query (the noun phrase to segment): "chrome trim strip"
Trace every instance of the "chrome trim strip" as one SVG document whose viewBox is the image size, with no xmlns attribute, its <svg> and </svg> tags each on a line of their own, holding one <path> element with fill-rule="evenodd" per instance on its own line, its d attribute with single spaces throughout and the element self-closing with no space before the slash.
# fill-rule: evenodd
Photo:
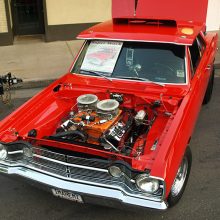
<svg viewBox="0 0 220 220">
<path fill-rule="evenodd" d="M 124 81 L 135 82 L 149 84 L 147 85 L 151 84 L 156 85 L 153 83 L 155 82 L 142 81 L 135 80 L 123 79 L 119 78 L 107 77 L 108 79 L 115 80 Z M 189 84 L 187 83 L 178 83 L 180 84 L 176 83 L 178 84 L 174 83 L 163 83 L 165 85 L 171 85 L 180 86 L 185 85 L 185 86 Z M 71 74 L 80 75 L 81 75 L 88 77 L 102 78 L 100 79 L 104 78 L 102 77 L 96 76 L 83 74 L 75 73 L 71 72 Z M 154 83 L 160 83 L 162 82 L 156 82 Z"/>
<path fill-rule="evenodd" d="M 35 154 L 34 153 L 34 157 L 35 157 L 46 160 L 52 162 L 67 166 L 72 167 L 80 168 L 84 169 L 97 171 L 101 172 L 108 173 L 108 170 L 97 168 L 86 166 L 74 164 L 69 163 L 60 161 L 50 158 Z"/>
<path fill-rule="evenodd" d="M 124 192 L 119 189 L 115 189 L 111 188 L 105 186 L 101 187 L 97 185 L 93 185 L 86 181 L 79 181 L 73 180 L 66 178 L 61 178 L 56 175 L 52 176 L 53 175 L 45 173 L 36 169 L 34 170 L 31 168 L 18 165 L 8 165 L 4 162 L 0 162 L 0 173 L 11 175 L 17 175 L 30 180 L 37 182 L 38 184 L 45 185 L 49 188 L 57 188 L 74 192 L 79 193 L 85 194 L 96 197 L 104 197 L 108 199 L 112 199 L 117 200 L 125 204 L 130 205 L 137 206 L 145 208 L 152 208 L 162 210 L 168 209 L 168 204 L 164 201 L 154 200 L 148 197 L 137 197 L 134 195 L 125 194 Z"/>
<path fill-rule="evenodd" d="M 185 59 L 184 57 L 185 61 L 185 68 L 186 80 L 186 84 L 189 85 L 190 81 L 189 71 L 188 66 L 187 51 L 187 45 L 185 48 Z"/>
<path fill-rule="evenodd" d="M 159 180 L 163 182 L 163 188 L 162 186 L 163 190 L 163 194 L 161 199 L 164 200 L 165 200 L 166 192 L 166 184 L 165 179 L 158 177 L 149 175 L 151 176 L 148 177 Z"/>
<path fill-rule="evenodd" d="M 118 41 L 114 39 L 96 39 L 92 39 L 94 38 L 88 39 L 90 38 L 86 39 L 87 38 L 83 39 L 86 40 L 83 45 L 80 51 L 71 68 L 69 69 L 71 69 L 70 73 L 73 74 L 78 75 L 82 75 L 87 77 L 100 78 L 104 78 L 102 77 L 96 76 L 83 74 L 77 73 L 72 72 L 76 62 L 77 62 L 77 60 L 81 54 L 88 40 L 101 40 Z M 157 82 L 155 81 L 155 83 L 163 83 L 163 85 L 167 85 L 184 86 L 189 84 L 188 68 L 187 64 L 186 47 L 185 49 L 185 56 L 184 58 L 186 79 L 186 83 L 171 83 Z M 117 78 L 109 77 L 105 77 L 112 80 L 128 81 L 131 82 L 136 82 L 148 84 L 153 84 L 154 82 L 154 80 L 152 83 L 147 81 L 143 81 L 133 80 Z M 163 42 L 151 41 L 142 41 L 148 43 L 163 43 Z M 191 45 L 182 44 L 176 44 L 178 45 L 189 46 Z M 120 41 L 127 41 L 125 40 L 117 40 Z M 170 43 L 168 42 L 164 42 L 165 43 Z M 135 41 L 138 42 L 140 41 Z M 141 40 L 140 42 L 142 42 Z"/>
<path fill-rule="evenodd" d="M 16 151 L 9 151 L 8 154 L 9 155 L 22 154 L 23 154 L 23 150 L 18 150 Z"/>
<path fill-rule="evenodd" d="M 29 165 L 16 163 L 12 164 L 9 164 L 5 162 L 0 162 L 0 173 L 2 172 L 1 170 L 1 166 L 3 166 L 7 168 L 7 174 L 13 174 L 14 170 L 30 170 L 38 172 L 39 174 L 43 174 L 57 178 L 70 182 L 74 182 L 92 185 L 96 186 L 103 187 L 116 190 L 120 190 L 121 191 L 125 194 L 129 196 L 145 199 L 146 199 L 146 196 L 149 200 L 156 201 L 161 201 L 161 199 L 156 197 L 150 197 L 151 195 L 146 193 L 142 193 L 143 196 L 139 195 L 135 195 L 130 193 L 126 191 L 121 187 L 119 186 L 109 185 L 101 183 L 96 183 L 85 180 L 81 180 L 68 177 L 61 176 L 57 174 L 45 171 L 41 169 L 36 168 Z M 13 171 L 12 173 L 10 172 Z M 30 178 L 31 180 L 31 177 Z"/>
<path fill-rule="evenodd" d="M 73 63 L 69 69 L 70 71 L 71 72 L 75 64 L 82 52 L 86 44 L 86 40 L 85 43 L 84 41 L 78 53 L 75 57 L 73 61 Z"/>
<path fill-rule="evenodd" d="M 105 38 L 89 38 L 77 37 L 77 39 L 82 40 L 103 40 L 118 41 L 124 41 L 129 42 L 127 41 L 132 42 L 130 41 L 135 42 L 142 42 L 157 43 L 163 43 L 170 44 L 179 45 L 190 46 L 193 44 L 187 44 L 174 42 L 164 41 L 157 41 L 141 40 L 125 39 L 121 39 Z"/>
</svg>

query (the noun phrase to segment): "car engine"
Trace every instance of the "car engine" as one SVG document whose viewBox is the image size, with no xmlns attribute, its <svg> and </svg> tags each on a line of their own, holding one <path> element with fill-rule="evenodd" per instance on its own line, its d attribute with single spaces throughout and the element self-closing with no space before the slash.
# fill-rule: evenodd
<svg viewBox="0 0 220 220">
<path fill-rule="evenodd" d="M 120 95 L 114 95 L 109 99 L 100 100 L 96 95 L 90 94 L 86 94 L 78 97 L 77 102 L 70 112 L 68 117 L 64 120 L 56 130 L 56 134 L 51 137 L 53 138 L 66 141 L 73 143 L 80 143 L 81 145 L 86 144 L 86 146 L 94 147 L 99 149 L 129 154 L 134 146 L 136 140 L 142 135 L 147 132 L 149 127 L 148 118 L 148 113 L 146 109 L 141 109 L 136 112 L 135 110 L 131 109 L 122 108 L 123 97 Z"/>
</svg>

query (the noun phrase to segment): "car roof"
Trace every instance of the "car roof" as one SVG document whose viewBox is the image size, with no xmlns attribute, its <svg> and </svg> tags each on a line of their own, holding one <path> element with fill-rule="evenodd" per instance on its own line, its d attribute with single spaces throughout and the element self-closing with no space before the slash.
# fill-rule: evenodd
<svg viewBox="0 0 220 220">
<path fill-rule="evenodd" d="M 206 27 L 204 23 L 192 22 L 193 21 L 185 22 L 179 22 L 166 20 L 132 19 L 123 19 L 115 20 L 114 19 L 98 24 L 80 33 L 77 38 L 80 39 L 98 39 L 107 40 L 130 41 L 168 43 L 182 45 L 192 45 L 194 41 L 200 32 L 205 30 Z"/>
</svg>

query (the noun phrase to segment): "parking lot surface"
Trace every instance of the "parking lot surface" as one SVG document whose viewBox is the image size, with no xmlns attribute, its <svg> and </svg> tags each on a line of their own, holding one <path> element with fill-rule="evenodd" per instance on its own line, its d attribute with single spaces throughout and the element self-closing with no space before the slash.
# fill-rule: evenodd
<svg viewBox="0 0 220 220">
<path fill-rule="evenodd" d="M 149 219 L 153 220 L 160 219 L 188 219 L 193 220 L 200 219 L 219 219 L 220 213 L 220 159 L 220 77 L 216 77 L 213 95 L 213 97 L 209 105 L 203 106 L 190 144 L 193 155 L 193 161 L 190 178 L 184 194 L 177 206 L 164 212 L 147 210 L 143 211 L 133 212 L 129 210 L 120 210 L 104 207 L 85 204 L 79 204 L 53 197 L 52 194 L 42 191 L 23 182 L 19 182 L 2 176 L 0 176 L 0 219 L 5 220 L 13 219 L 30 220 L 38 219 L 43 220 L 48 220 L 52 219 L 57 220 L 85 220 L 89 219 L 102 220 L 142 220 Z M 14 106 L 10 107 L 0 104 L 0 120 L 27 100 L 27 94 L 31 94 L 30 90 L 19 94 L 13 101 Z M 37 93 L 36 89 L 32 94 Z"/>
</svg>

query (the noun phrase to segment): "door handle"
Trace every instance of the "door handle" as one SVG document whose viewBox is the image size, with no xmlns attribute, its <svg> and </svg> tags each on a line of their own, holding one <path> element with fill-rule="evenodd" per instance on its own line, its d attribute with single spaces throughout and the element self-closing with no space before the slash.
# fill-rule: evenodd
<svg viewBox="0 0 220 220">
<path fill-rule="evenodd" d="M 208 66 L 207 64 L 206 70 L 211 70 L 212 66 L 210 63 Z"/>
</svg>

